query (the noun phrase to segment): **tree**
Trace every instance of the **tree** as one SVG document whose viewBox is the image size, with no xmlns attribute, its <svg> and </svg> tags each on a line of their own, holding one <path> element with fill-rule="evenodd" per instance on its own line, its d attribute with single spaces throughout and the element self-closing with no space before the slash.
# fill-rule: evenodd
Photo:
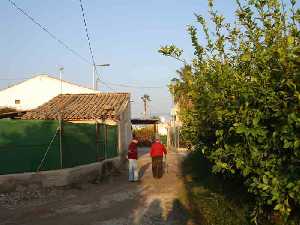
<svg viewBox="0 0 300 225">
<path fill-rule="evenodd" d="M 249 191 L 255 195 L 257 200 L 257 205 L 253 215 L 253 220 L 257 222 L 258 217 L 268 205 L 288 223 L 299 208 L 300 204 L 300 129 L 300 36 L 299 28 L 300 10 L 295 10 L 296 0 L 290 0 L 291 7 L 287 8 L 280 0 L 237 0 L 236 19 L 234 23 L 230 24 L 225 22 L 225 18 L 214 9 L 214 4 L 213 0 L 208 0 L 210 19 L 214 25 L 213 33 L 209 30 L 205 18 L 196 14 L 197 24 L 201 27 L 206 38 L 206 43 L 200 44 L 198 40 L 198 27 L 189 25 L 188 29 L 194 49 L 194 59 L 187 65 L 186 60 L 182 59 L 182 50 L 173 45 L 160 47 L 159 53 L 172 57 L 186 64 L 181 71 L 180 78 L 170 89 L 179 103 L 181 118 L 186 136 L 214 164 L 213 171 L 227 176 L 242 176 Z M 184 71 L 190 66 L 190 72 Z"/>
<path fill-rule="evenodd" d="M 144 117 L 146 118 L 148 115 L 148 102 L 151 101 L 150 96 L 146 94 L 144 94 L 141 98 L 144 104 Z"/>
</svg>

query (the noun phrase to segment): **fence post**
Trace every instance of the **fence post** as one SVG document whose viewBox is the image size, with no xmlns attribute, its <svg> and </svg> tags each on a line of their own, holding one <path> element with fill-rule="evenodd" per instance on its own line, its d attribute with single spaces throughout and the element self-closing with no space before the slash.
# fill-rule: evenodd
<svg viewBox="0 0 300 225">
<path fill-rule="evenodd" d="M 98 125 L 96 119 L 95 121 L 95 140 L 96 154 L 96 163 L 98 160 L 98 142 L 97 144 L 98 140 Z"/>
<path fill-rule="evenodd" d="M 59 127 L 60 131 L 60 139 L 59 137 L 60 141 L 60 166 L 62 170 L 63 167 L 63 160 L 62 145 L 62 127 L 63 127 L 62 123 L 62 119 L 60 116 L 59 125 L 60 129 Z"/>
<path fill-rule="evenodd" d="M 107 159 L 107 136 L 108 138 L 107 131 L 107 126 L 108 125 L 104 124 L 105 130 L 105 149 L 104 147 L 105 151 L 105 159 Z"/>
</svg>

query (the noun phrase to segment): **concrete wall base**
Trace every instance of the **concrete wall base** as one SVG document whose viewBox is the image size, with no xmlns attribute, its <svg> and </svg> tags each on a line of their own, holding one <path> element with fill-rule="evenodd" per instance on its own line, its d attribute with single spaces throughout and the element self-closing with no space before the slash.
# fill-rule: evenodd
<svg viewBox="0 0 300 225">
<path fill-rule="evenodd" d="M 41 187 L 41 188 L 69 186 L 101 180 L 105 177 L 116 171 L 120 169 L 122 165 L 122 161 L 120 157 L 109 159 L 103 161 L 71 168 L 57 170 L 47 171 L 42 171 L 34 173 L 11 174 L 5 175 L 0 175 L 0 193 L 11 192 L 16 191 L 20 187 L 31 187 L 32 185 Z"/>
</svg>

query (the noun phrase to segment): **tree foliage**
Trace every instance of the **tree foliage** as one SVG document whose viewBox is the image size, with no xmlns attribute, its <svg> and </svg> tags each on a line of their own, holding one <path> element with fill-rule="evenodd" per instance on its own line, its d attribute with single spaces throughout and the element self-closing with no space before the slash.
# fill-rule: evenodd
<svg viewBox="0 0 300 225">
<path fill-rule="evenodd" d="M 279 0 L 236 0 L 237 4 L 236 15 L 234 23 L 226 23 L 225 19 L 220 13 L 216 11 L 212 0 L 208 0 L 210 20 L 214 23 L 214 31 L 209 30 L 206 19 L 200 15 L 195 14 L 197 22 L 196 26 L 189 26 L 188 29 L 194 49 L 194 58 L 189 65 L 181 58 L 183 51 L 173 45 L 162 47 L 158 52 L 182 61 L 185 65 L 179 72 L 179 78 L 170 85 L 170 89 L 180 106 L 180 116 L 183 123 L 183 131 L 187 139 L 193 142 L 214 165 L 214 172 L 222 173 L 227 176 L 242 176 L 251 193 L 257 197 L 257 207 L 253 215 L 253 220 L 257 221 L 258 216 L 267 206 L 287 221 L 299 211 L 300 201 L 300 46 L 300 34 L 299 30 L 300 16 L 300 10 L 296 8 L 296 0 L 291 0 L 289 4 L 285 5 Z M 206 43 L 199 43 L 198 38 L 199 27 L 206 38 Z"/>
</svg>

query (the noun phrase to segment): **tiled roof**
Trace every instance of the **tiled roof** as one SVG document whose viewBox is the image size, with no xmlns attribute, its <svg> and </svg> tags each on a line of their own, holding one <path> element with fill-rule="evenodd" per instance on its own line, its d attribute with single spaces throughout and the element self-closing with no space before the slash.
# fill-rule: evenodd
<svg viewBox="0 0 300 225">
<path fill-rule="evenodd" d="M 30 111 L 25 114 L 21 119 L 30 119 L 49 120 L 60 119 L 60 112 L 64 120 L 84 120 L 105 119 L 109 119 L 118 120 L 119 115 L 125 108 L 128 103 L 130 98 L 128 93 L 98 93 L 96 94 L 66 94 L 60 95 L 52 99 L 46 103 L 36 109 Z"/>
</svg>

